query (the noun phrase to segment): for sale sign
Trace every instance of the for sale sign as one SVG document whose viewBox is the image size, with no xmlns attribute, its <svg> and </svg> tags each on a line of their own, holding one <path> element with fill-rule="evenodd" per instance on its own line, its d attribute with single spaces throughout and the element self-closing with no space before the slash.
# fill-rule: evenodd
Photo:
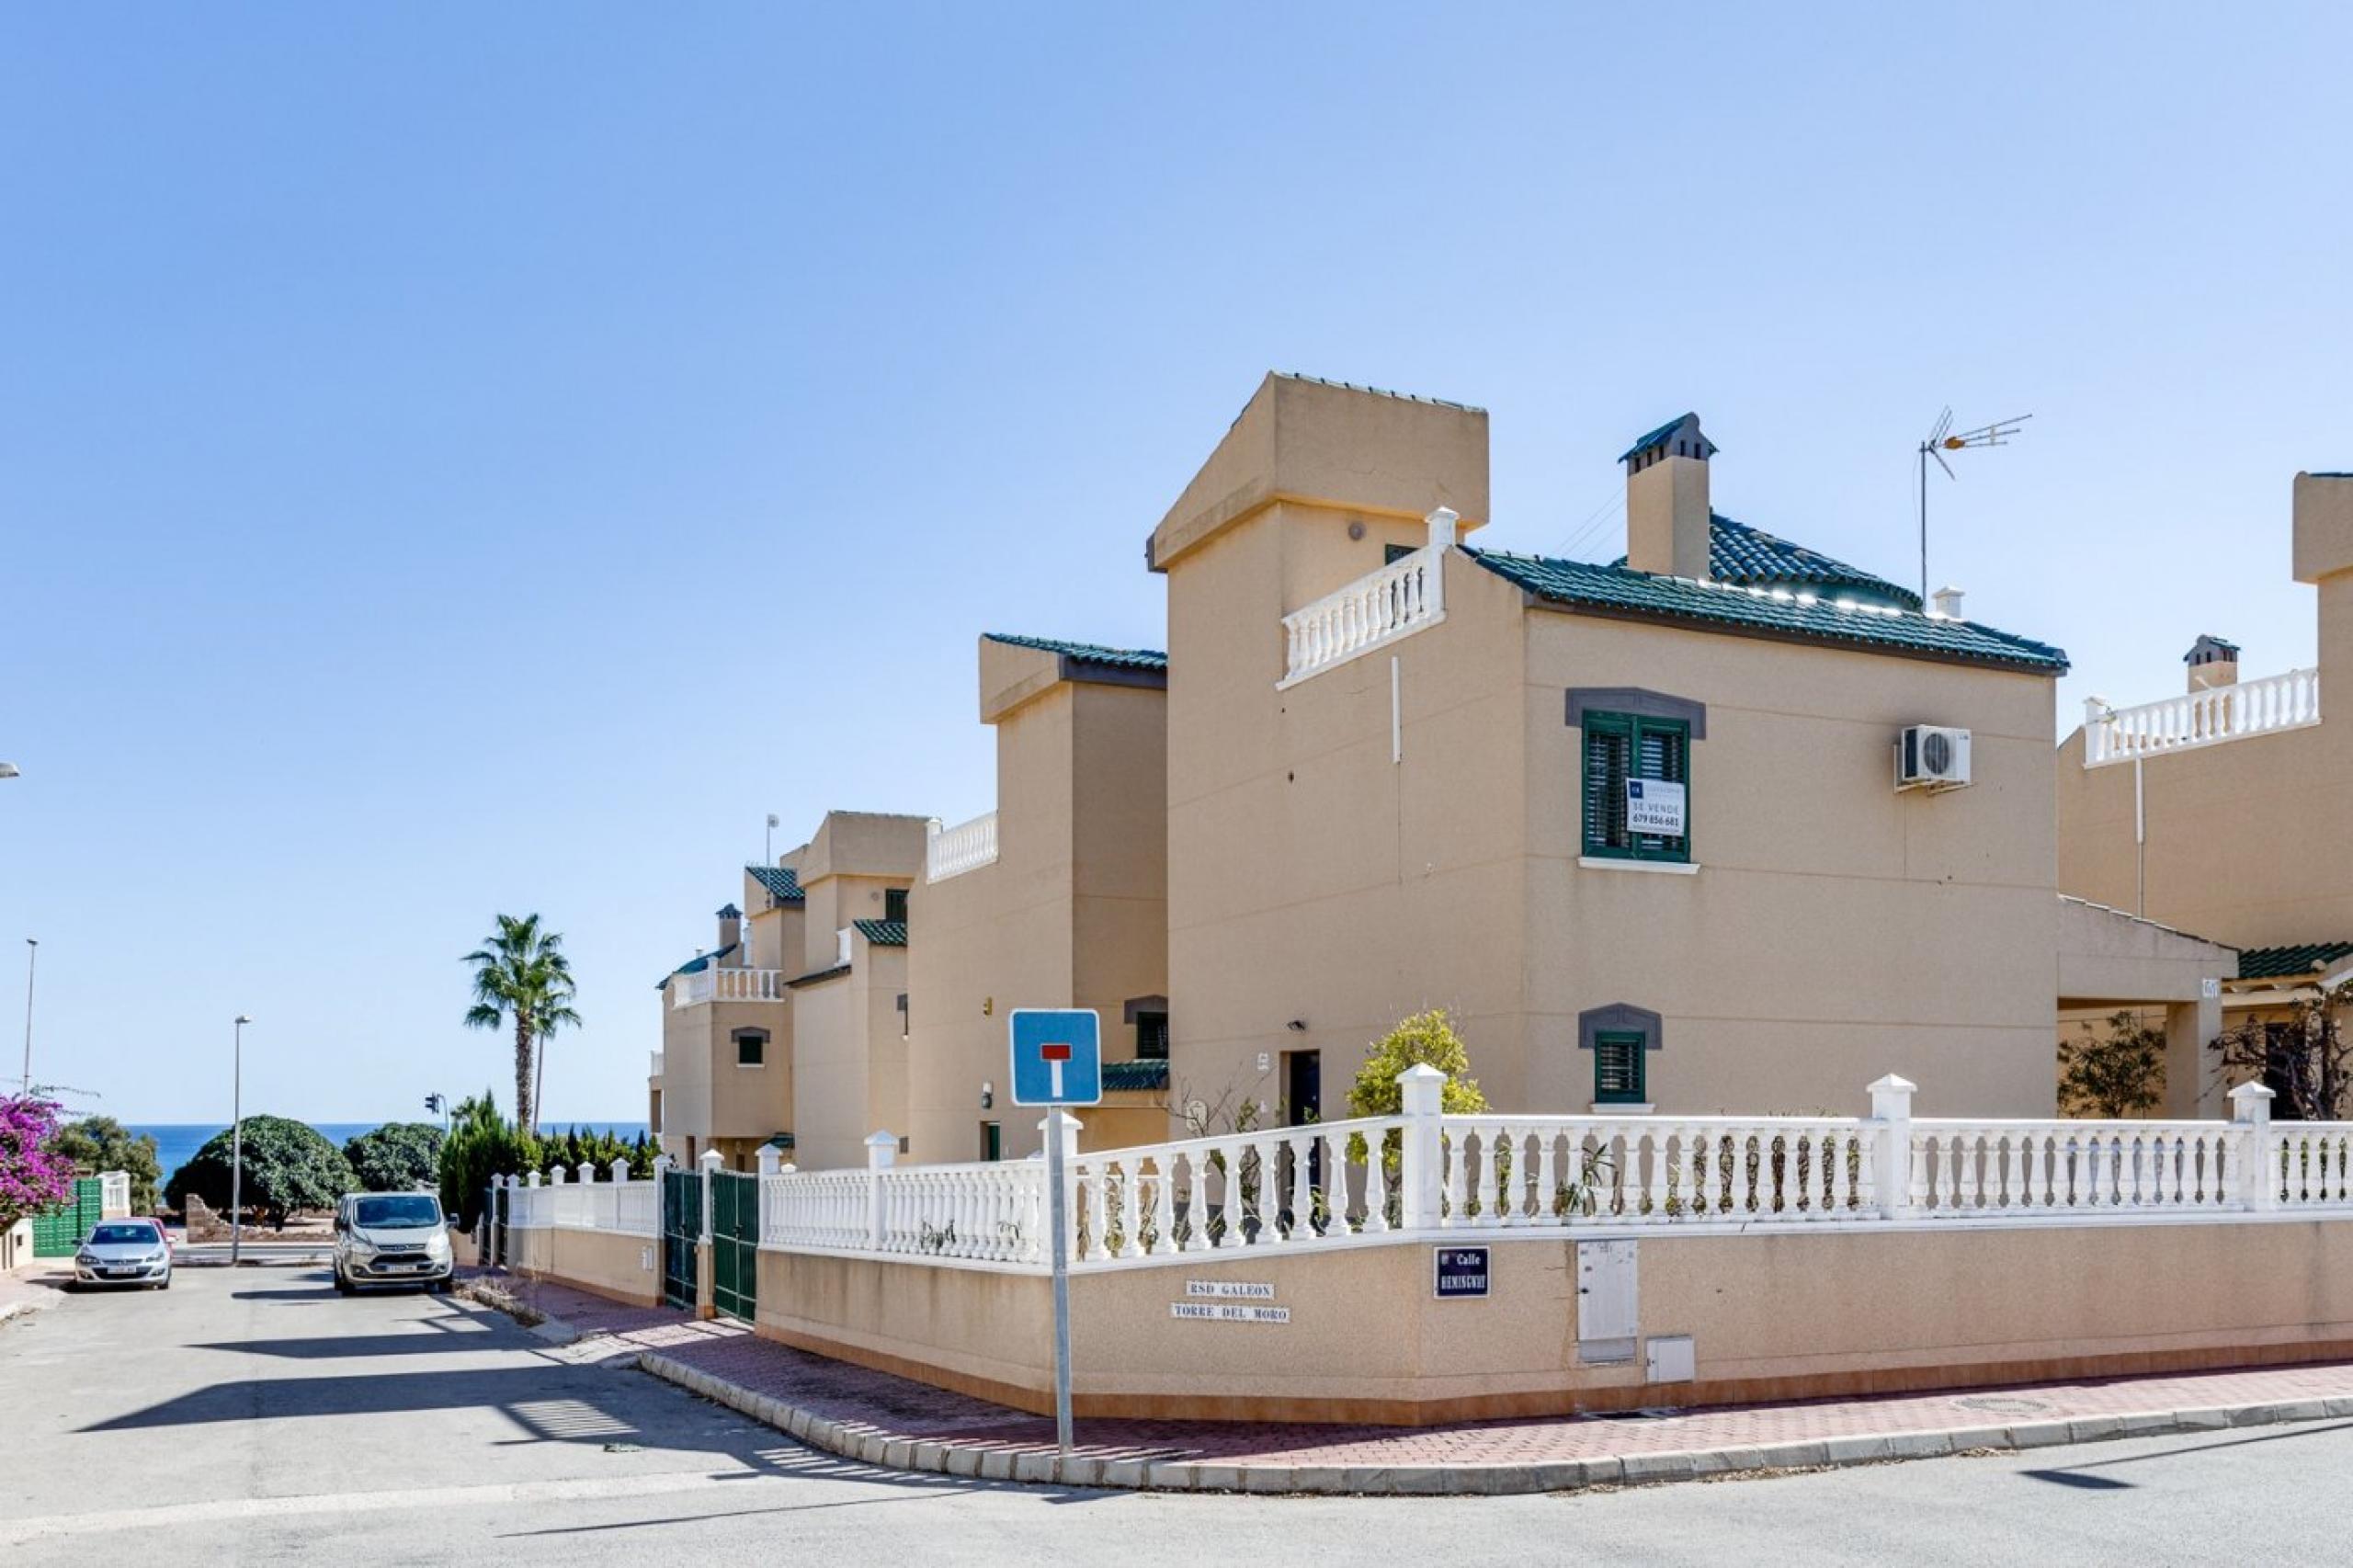
<svg viewBox="0 0 2353 1568">
<path fill-rule="evenodd" d="M 1686 787 L 1680 783 L 1658 779 L 1631 778 L 1627 780 L 1627 828 L 1630 833 L 1647 836 L 1681 837 L 1686 834 Z"/>
</svg>

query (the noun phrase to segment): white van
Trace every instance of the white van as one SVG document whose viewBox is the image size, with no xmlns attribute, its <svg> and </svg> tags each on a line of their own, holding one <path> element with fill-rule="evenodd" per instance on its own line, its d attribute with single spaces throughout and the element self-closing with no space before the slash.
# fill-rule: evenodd
<svg viewBox="0 0 2353 1568">
<path fill-rule="evenodd" d="M 362 1286 L 411 1285 L 443 1293 L 451 1288 L 453 1264 L 446 1220 L 437 1196 L 430 1193 L 348 1194 L 339 1201 L 335 1224 L 334 1276 L 336 1291 L 347 1295 Z"/>
</svg>

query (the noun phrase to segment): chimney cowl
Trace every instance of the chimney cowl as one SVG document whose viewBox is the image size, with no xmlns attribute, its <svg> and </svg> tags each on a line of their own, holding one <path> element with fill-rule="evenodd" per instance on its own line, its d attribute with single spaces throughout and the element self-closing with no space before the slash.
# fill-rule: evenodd
<svg viewBox="0 0 2353 1568">
<path fill-rule="evenodd" d="M 1626 471 L 1627 564 L 1635 571 L 1701 581 L 1710 581 L 1713 529 L 1708 459 L 1718 449 L 1701 432 L 1697 415 L 1688 413 L 1643 436 L 1620 456 Z"/>
<path fill-rule="evenodd" d="M 1963 606 L 1964 591 L 1959 586 L 1949 585 L 1938 589 L 1930 597 L 1930 613 L 1938 618 L 1958 620 L 1963 619 Z"/>
<path fill-rule="evenodd" d="M 2200 634 L 2184 658 L 2187 666 L 2188 688 L 2191 693 L 2236 685 L 2240 649 L 2237 645 L 2210 634 Z"/>
</svg>

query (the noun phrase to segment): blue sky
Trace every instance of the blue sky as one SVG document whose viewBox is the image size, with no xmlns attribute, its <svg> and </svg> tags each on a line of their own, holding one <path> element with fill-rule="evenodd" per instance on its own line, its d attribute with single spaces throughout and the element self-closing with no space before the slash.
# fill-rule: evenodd
<svg viewBox="0 0 2353 1568">
<path fill-rule="evenodd" d="M 465 952 L 499 911 L 538 910 L 570 937 L 588 1024 L 551 1058 L 553 1119 L 641 1118 L 658 976 L 701 944 L 773 810 L 793 843 L 834 805 L 962 817 L 992 804 L 991 739 L 974 717 L 973 636 L 993 628 L 1159 646 L 1163 599 L 1141 541 L 1268 368 L 1473 401 L 1493 412 L 1495 545 L 1615 554 L 1620 448 L 1688 406 L 1717 440 L 1720 509 L 1910 581 L 1914 443 L 1946 403 L 1967 423 L 2031 410 L 2029 434 L 1937 488 L 1933 576 L 1966 585 L 1972 615 L 2070 649 L 2060 708 L 2168 694 L 2197 631 L 2236 637 L 2252 675 L 2311 661 L 2312 599 L 2288 578 L 2288 479 L 2297 468 L 2353 467 L 2346 16 L 2314 6 L 2010 9 L 1355 6 L 1095 12 L 1029 7 L 12 7 L 0 27 L 0 745 L 26 777 L 0 786 L 0 1000 L 18 994 L 19 934 L 41 937 L 35 1078 L 88 1089 L 126 1119 L 225 1119 L 231 1017 L 248 1010 L 247 1106 L 324 1119 L 370 1119 L 510 1077 L 500 1040 L 461 1029 Z"/>
</svg>

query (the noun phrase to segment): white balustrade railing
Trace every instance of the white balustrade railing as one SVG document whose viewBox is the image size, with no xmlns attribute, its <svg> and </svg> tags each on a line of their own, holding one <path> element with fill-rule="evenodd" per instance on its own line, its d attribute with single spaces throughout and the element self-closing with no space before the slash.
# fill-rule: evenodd
<svg viewBox="0 0 2353 1568">
<path fill-rule="evenodd" d="M 1446 1118 L 1443 1223 L 1451 1228 L 1620 1225 L 1716 1221 L 1842 1221 L 1879 1217 L 1875 1153 L 1887 1130 L 1870 1120 L 1818 1118 L 1690 1119 L 1639 1116 L 1594 1116 L 1573 1118 Z"/>
<path fill-rule="evenodd" d="M 649 1180 L 583 1181 L 552 1171 L 541 1186 L 510 1182 L 506 1195 L 506 1224 L 511 1228 L 564 1228 L 651 1236 L 658 1232 L 658 1184 Z"/>
<path fill-rule="evenodd" d="M 2108 1210 L 2223 1210 L 2241 1207 L 2248 1198 L 2241 1168 L 2247 1156 L 2249 1130 L 2230 1122 L 1957 1120 L 1914 1122 L 1908 1178 L 1910 1208 L 1928 1215 L 2007 1216 L 2075 1215 Z"/>
<path fill-rule="evenodd" d="M 2353 1123 L 2270 1123 L 2268 1093 L 2252 1085 L 2234 1090 L 2232 1121 L 1913 1119 L 1910 1085 L 1892 1077 L 1873 1086 L 1873 1117 L 1447 1116 L 1438 1113 L 1439 1074 L 1419 1068 L 1404 1075 L 1404 1115 L 1242 1131 L 1133 1148 L 1066 1153 L 1070 1261 L 1082 1270 L 1144 1260 L 1477 1233 L 1592 1233 L 1643 1227 L 1715 1232 L 1765 1225 L 2101 1222 L 2331 1213 L 2353 1219 Z M 876 1133 L 865 1169 L 765 1172 L 759 1185 L 761 1246 L 1032 1272 L 1049 1266 L 1047 1167 L 1041 1160 L 896 1167 L 894 1137 Z M 655 1233 L 659 1200 L 655 1183 L 577 1181 L 552 1171 L 545 1184 L 509 1187 L 509 1223 Z"/>
<path fill-rule="evenodd" d="M 674 977 L 670 983 L 672 1007 L 681 1008 L 710 1002 L 783 1001 L 789 995 L 783 970 L 722 966 L 714 962 L 697 971 Z"/>
<path fill-rule="evenodd" d="M 1411 553 L 1284 617 L 1285 674 L 1279 687 L 1293 684 L 1443 619 L 1444 548 L 1428 545 Z"/>
<path fill-rule="evenodd" d="M 2085 764 L 2090 767 L 2315 724 L 2321 721 L 2319 670 L 2308 667 L 2272 676 L 2212 687 L 2129 708 L 2112 710 L 2096 699 L 2086 700 Z"/>
<path fill-rule="evenodd" d="M 759 1202 L 761 1245 L 787 1250 L 865 1251 L 873 1241 L 870 1215 L 872 1183 L 868 1170 L 847 1169 L 767 1176 L 762 1179 Z"/>
<path fill-rule="evenodd" d="M 935 821 L 931 824 L 926 835 L 926 882 L 938 882 L 993 863 L 998 858 L 997 813 L 993 811 L 951 827 L 943 827 Z"/>
</svg>

